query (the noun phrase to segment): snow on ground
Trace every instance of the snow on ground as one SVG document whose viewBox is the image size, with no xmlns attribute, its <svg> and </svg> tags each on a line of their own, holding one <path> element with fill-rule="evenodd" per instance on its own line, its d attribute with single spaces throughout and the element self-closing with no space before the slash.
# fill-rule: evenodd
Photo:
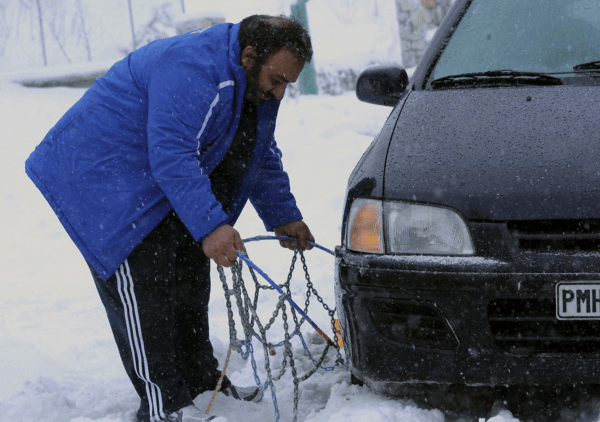
<svg viewBox="0 0 600 422">
<path fill-rule="evenodd" d="M 138 400 L 122 368 L 107 320 L 86 265 L 40 194 L 24 174 L 24 161 L 50 128 L 83 93 L 82 89 L 57 88 L 35 89 L 5 83 L 0 86 L 0 110 L 3 146 L 0 156 L 0 217 L 3 223 L 0 227 L 0 415 L 0 421 L 54 422 L 134 421 Z M 358 159 L 379 130 L 391 109 L 359 103 L 351 92 L 338 97 L 316 96 L 284 99 L 276 133 L 299 205 L 319 244 L 332 249 L 339 243 L 341 214 L 347 177 Z M 374 394 L 369 388 L 350 385 L 350 374 L 344 367 L 329 372 L 319 371 L 300 385 L 299 421 L 321 422 L 328 421 L 360 422 L 365 421 L 441 422 L 446 419 L 442 411 L 421 409 L 410 400 L 389 398 Z M 268 393 L 260 404 L 243 403 L 218 395 L 212 413 L 228 417 L 230 421 L 253 422 L 275 420 L 272 397 Z M 292 253 L 279 247 L 276 241 L 246 244 L 250 257 L 278 282 L 284 282 Z M 213 267 L 213 291 L 210 311 L 212 339 L 219 362 L 224 362 L 229 340 L 227 314 L 221 284 Z M 306 254 L 312 281 L 329 305 L 334 306 L 332 257 L 314 249 Z M 276 385 L 277 400 L 282 421 L 292 421 L 293 386 L 289 372 Z M 238 385 L 251 385 L 254 378 L 251 366 L 234 351 L 227 372 Z M 236 226 L 244 238 L 264 234 L 264 226 L 250 207 Z M 273 292 L 262 292 L 260 304 L 261 319 L 270 316 L 277 298 Z M 297 342 L 292 347 L 300 375 L 309 370 L 312 365 Z M 291 289 L 301 304 L 306 285 L 298 264 Z M 329 328 L 329 319 L 314 300 L 309 313 L 322 328 Z M 323 346 L 321 339 L 305 326 L 303 332 L 313 353 L 318 355 Z M 493 416 L 488 422 L 514 422 L 512 414 L 499 406 Z M 268 339 L 276 343 L 284 337 L 280 321 Z M 264 379 L 263 354 L 255 343 L 260 377 Z M 281 367 L 281 348 L 271 362 L 275 374 Z M 205 393 L 195 401 L 203 409 L 210 400 L 210 393 Z M 334 356 L 330 356 L 325 364 L 332 365 Z"/>
</svg>

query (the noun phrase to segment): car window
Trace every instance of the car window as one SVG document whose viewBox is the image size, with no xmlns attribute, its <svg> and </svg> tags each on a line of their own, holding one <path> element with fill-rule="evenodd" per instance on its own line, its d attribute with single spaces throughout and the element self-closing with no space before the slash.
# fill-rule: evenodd
<svg viewBox="0 0 600 422">
<path fill-rule="evenodd" d="M 600 60 L 600 7 L 597 0 L 474 0 L 460 22 L 434 68 L 435 79 L 450 75 L 505 69 L 533 72 L 563 72 L 572 70 L 574 65 L 591 61 Z"/>
</svg>

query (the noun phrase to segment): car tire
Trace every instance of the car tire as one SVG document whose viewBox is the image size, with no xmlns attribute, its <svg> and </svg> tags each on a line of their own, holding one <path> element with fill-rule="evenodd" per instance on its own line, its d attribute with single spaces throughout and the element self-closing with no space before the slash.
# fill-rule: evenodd
<svg viewBox="0 0 600 422">
<path fill-rule="evenodd" d="M 364 382 L 357 377 L 352 373 L 351 374 L 351 385 L 356 385 L 361 387 L 364 386 Z"/>
</svg>

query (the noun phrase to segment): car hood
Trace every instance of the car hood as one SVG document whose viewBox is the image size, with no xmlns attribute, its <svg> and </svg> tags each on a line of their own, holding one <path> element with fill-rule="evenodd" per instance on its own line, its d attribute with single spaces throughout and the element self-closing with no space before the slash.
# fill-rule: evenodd
<svg viewBox="0 0 600 422">
<path fill-rule="evenodd" d="M 384 198 L 442 204 L 455 208 L 469 219 L 506 220 L 600 218 L 600 88 L 585 86 L 466 89 L 412 92 L 405 103 L 392 136 L 384 175 Z"/>
</svg>

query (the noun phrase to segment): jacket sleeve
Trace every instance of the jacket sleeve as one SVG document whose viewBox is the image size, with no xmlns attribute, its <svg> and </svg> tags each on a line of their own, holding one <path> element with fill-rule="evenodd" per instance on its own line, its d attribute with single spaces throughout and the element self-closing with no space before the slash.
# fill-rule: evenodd
<svg viewBox="0 0 600 422">
<path fill-rule="evenodd" d="M 301 219 L 303 218 L 296 204 L 295 198 L 291 192 L 289 178 L 287 174 L 283 169 L 281 158 L 282 154 L 273 138 L 266 158 L 257 182 L 252 191 L 249 198 L 253 206 L 262 220 L 267 231 L 273 231 L 277 226 Z"/>
<path fill-rule="evenodd" d="M 199 65 L 199 58 L 185 51 L 174 49 L 165 53 L 148 71 L 148 96 L 149 104 L 148 127 L 148 153 L 153 176 L 171 204 L 196 241 L 201 240 L 226 221 L 227 216 L 212 192 L 207 172 L 200 166 L 200 152 L 211 122 L 211 117 L 219 99 L 219 82 L 209 65 Z"/>
</svg>

